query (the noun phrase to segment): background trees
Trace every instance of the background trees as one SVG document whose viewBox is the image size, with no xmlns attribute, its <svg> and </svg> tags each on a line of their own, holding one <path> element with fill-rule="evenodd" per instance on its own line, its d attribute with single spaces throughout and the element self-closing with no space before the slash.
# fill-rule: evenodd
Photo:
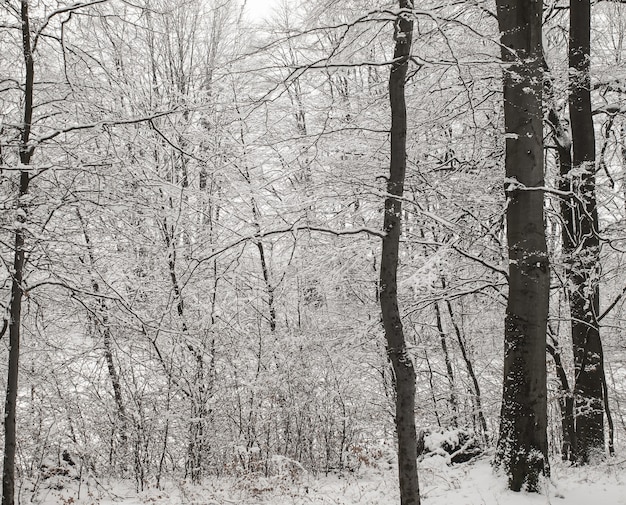
<svg viewBox="0 0 626 505">
<path fill-rule="evenodd" d="M 135 479 L 138 490 L 174 476 L 199 481 L 209 475 L 279 474 L 289 469 L 332 472 L 384 460 L 394 429 L 394 375 L 386 361 L 379 315 L 382 238 L 389 162 L 388 75 L 394 61 L 390 40 L 398 36 L 398 6 L 384 1 L 317 2 L 285 6 L 271 23 L 251 25 L 240 2 L 109 1 L 78 4 L 7 2 L 2 6 L 2 58 L 1 191 L 3 210 L 0 247 L 7 326 L 22 321 L 21 377 L 17 395 L 17 462 L 20 478 L 42 487 L 41 463 L 61 465 L 65 450 L 88 476 L 112 475 Z M 398 228 L 397 293 L 406 351 L 417 377 L 414 416 L 419 428 L 430 430 L 457 427 L 470 431 L 486 445 L 494 442 L 500 408 L 503 322 L 514 275 L 508 269 L 505 211 L 513 212 L 518 199 L 532 199 L 537 211 L 542 192 L 523 189 L 543 185 L 540 179 L 508 181 L 508 204 L 502 189 L 504 145 L 497 19 L 488 4 L 425 3 L 402 23 L 414 21 L 411 60 L 402 82 L 406 99 L 406 170 Z M 620 405 L 622 287 L 623 147 L 620 76 L 607 70 L 620 52 L 605 49 L 620 41 L 622 6 L 596 5 L 591 18 L 603 30 L 593 33 L 591 110 L 597 125 L 597 227 L 598 251 L 586 282 L 602 286 L 593 317 L 605 336 L 608 401 L 616 414 L 615 432 L 623 433 Z M 546 144 L 546 239 L 552 265 L 550 326 L 563 374 L 548 368 L 548 452 L 563 445 L 559 403 L 575 385 L 576 362 L 571 354 L 567 246 L 562 239 L 561 197 L 571 189 L 559 185 L 552 143 L 565 139 L 554 134 Z M 546 53 L 554 109 L 566 134 L 567 70 L 558 66 L 564 53 L 564 12 L 545 11 Z M 22 40 L 21 6 L 29 7 L 34 67 L 32 120 L 24 120 L 28 83 Z M 25 230 L 24 279 L 13 266 L 18 231 Z M 12 286 L 24 294 L 22 318 L 8 317 Z M 522 96 L 533 103 L 533 132 L 539 132 L 537 90 Z M 20 198 L 19 171 L 30 180 L 28 199 Z M 590 193 L 562 199 L 568 210 Z M 544 352 L 537 338 L 535 361 Z"/>
</svg>

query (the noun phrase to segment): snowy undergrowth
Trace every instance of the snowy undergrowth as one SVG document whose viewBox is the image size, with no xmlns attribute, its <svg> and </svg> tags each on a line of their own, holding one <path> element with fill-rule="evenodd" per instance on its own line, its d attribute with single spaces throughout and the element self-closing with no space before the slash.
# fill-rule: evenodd
<svg viewBox="0 0 626 505">
<path fill-rule="evenodd" d="M 382 505 L 399 503 L 395 469 L 390 467 L 378 468 L 369 467 L 354 473 L 316 477 L 304 475 L 294 479 L 286 477 L 265 478 L 256 476 L 211 479 L 201 486 L 194 486 L 186 482 L 168 483 L 162 490 L 152 489 L 136 493 L 131 482 L 83 482 L 78 496 L 78 483 L 72 482 L 62 489 L 41 489 L 31 502 L 43 505 L 59 504 L 128 505 L 163 504 L 216 505 L 257 505 L 261 504 L 288 505 L 322 504 L 327 505 Z M 506 490 L 505 477 L 494 475 L 488 457 L 477 458 L 471 462 L 449 466 L 443 456 L 436 455 L 425 458 L 420 464 L 420 479 L 423 505 L 528 505 L 551 504 L 576 505 L 626 505 L 626 460 L 617 458 L 595 467 L 577 468 L 558 462 L 552 462 L 552 478 L 544 481 L 542 494 L 516 493 Z M 20 503 L 30 503 L 31 498 L 26 491 L 21 496 Z"/>
</svg>

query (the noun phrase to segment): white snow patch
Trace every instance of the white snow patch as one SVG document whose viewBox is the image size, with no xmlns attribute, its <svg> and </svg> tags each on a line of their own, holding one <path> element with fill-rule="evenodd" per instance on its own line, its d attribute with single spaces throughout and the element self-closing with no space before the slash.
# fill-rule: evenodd
<svg viewBox="0 0 626 505">
<path fill-rule="evenodd" d="M 282 505 L 327 504 L 340 505 L 390 505 L 400 503 L 395 465 L 382 465 L 377 468 L 369 467 L 358 472 L 315 477 L 305 473 L 296 478 L 249 476 L 207 479 L 203 486 L 194 486 L 187 482 L 168 482 L 161 491 L 154 488 L 141 492 L 134 492 L 134 482 L 100 482 L 82 483 L 81 496 L 77 497 L 78 483 L 73 480 L 66 481 L 67 487 L 61 490 L 40 490 L 31 502 L 46 505 L 61 503 L 86 503 L 94 505 L 185 504 L 233 504 L 244 505 L 261 504 Z M 467 463 L 448 466 L 446 457 L 434 455 L 420 462 L 420 482 L 423 505 L 531 505 L 548 504 L 581 505 L 597 504 L 626 505 L 626 461 L 603 463 L 599 466 L 576 468 L 557 461 L 552 461 L 552 478 L 544 480 L 541 494 L 509 491 L 506 487 L 506 478 L 493 472 L 489 457 L 478 458 Z M 31 497 L 24 491 L 30 486 L 23 486 L 22 503 L 28 503 Z"/>
</svg>

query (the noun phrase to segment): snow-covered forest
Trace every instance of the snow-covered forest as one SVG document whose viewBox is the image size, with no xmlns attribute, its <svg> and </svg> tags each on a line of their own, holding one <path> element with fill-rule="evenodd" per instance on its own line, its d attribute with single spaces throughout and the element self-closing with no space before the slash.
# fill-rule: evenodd
<svg viewBox="0 0 626 505">
<path fill-rule="evenodd" d="M 91 503 L 454 504 L 590 503 L 626 504 L 626 348 L 623 337 L 626 318 L 626 6 L 621 1 L 559 0 L 282 0 L 261 18 L 254 0 L 3 0 L 0 6 L 0 393 L 4 402 L 2 505 Z"/>
</svg>

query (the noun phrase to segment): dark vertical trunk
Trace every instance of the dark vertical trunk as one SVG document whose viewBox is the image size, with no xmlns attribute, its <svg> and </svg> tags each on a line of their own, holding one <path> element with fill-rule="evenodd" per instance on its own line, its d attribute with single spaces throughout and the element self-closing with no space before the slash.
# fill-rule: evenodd
<svg viewBox="0 0 626 505">
<path fill-rule="evenodd" d="M 502 465 L 508 476 L 510 490 L 519 491 L 524 487 L 531 491 L 538 491 L 539 476 L 548 472 L 547 434 L 546 337 L 549 294 L 549 273 L 543 211 L 543 192 L 540 188 L 544 185 L 543 163 L 542 86 L 542 2 L 533 0 L 497 0 L 498 21 L 502 38 L 502 56 L 504 64 L 504 104 L 506 143 L 506 178 L 505 187 L 507 198 L 506 220 L 509 261 L 509 293 L 506 311 L 504 353 L 504 376 L 500 431 L 496 454 L 496 464 Z"/>
<path fill-rule="evenodd" d="M 25 260 L 25 231 L 24 227 L 28 209 L 22 198 L 28 193 L 30 176 L 28 171 L 20 171 L 15 238 L 15 244 L 10 306 L 9 339 L 9 357 L 5 405 L 3 475 L 2 505 L 14 505 L 15 492 L 16 419 L 20 348 L 21 309 L 23 292 L 23 279 Z M 29 144 L 33 111 L 34 64 L 31 46 L 28 5 L 28 0 L 21 0 L 21 11 L 23 52 L 25 67 L 24 112 L 19 151 L 20 164 L 24 166 L 29 165 L 34 150 Z"/>
<path fill-rule="evenodd" d="M 597 309 L 588 312 L 586 317 L 584 308 L 585 298 L 579 294 L 584 293 L 590 279 L 584 280 L 584 268 L 575 263 L 575 257 L 581 253 L 583 227 L 590 227 L 582 221 L 593 221 L 593 209 L 588 208 L 588 201 L 584 195 L 579 194 L 581 186 L 581 178 L 572 171 L 572 141 L 568 129 L 559 116 L 554 105 L 550 105 L 548 118 L 553 128 L 557 154 L 560 169 L 559 190 L 568 194 L 576 193 L 576 198 L 561 198 L 560 209 L 562 224 L 562 252 L 566 267 L 565 274 L 567 281 L 565 289 L 569 305 L 573 342 L 586 338 L 583 334 L 587 327 L 591 334 L 597 336 L 597 346 L 601 348 L 598 323 L 600 318 L 596 318 Z M 548 351 L 553 355 L 561 385 L 562 395 L 561 402 L 563 435 L 562 456 L 563 460 L 585 462 L 588 450 L 583 448 L 579 453 L 577 445 L 577 434 L 574 409 L 574 392 L 570 390 L 566 375 L 560 362 L 560 355 L 555 356 L 548 345 Z M 602 367 L 601 376 L 604 400 L 604 407 L 610 427 L 611 421 L 604 381 L 604 371 Z M 598 296 L 592 287 L 591 298 Z M 603 359 L 600 352 L 599 359 L 603 364 Z M 552 85 L 547 88 L 552 94 Z M 581 375 L 577 372 L 575 380 Z M 577 404 L 582 400 L 579 397 Z"/>
<path fill-rule="evenodd" d="M 575 373 L 574 395 L 575 403 L 576 460 L 584 465 L 594 453 L 600 454 L 604 452 L 603 368 L 602 351 L 597 317 L 599 313 L 599 288 L 597 280 L 599 268 L 599 253 L 598 220 L 595 191 L 595 137 L 591 108 L 590 85 L 590 0 L 572 0 L 570 11 L 570 28 L 569 51 L 570 83 L 569 106 L 572 136 L 572 172 L 568 177 L 578 198 L 570 203 L 572 210 L 571 221 L 566 223 L 573 248 L 568 252 L 567 263 Z"/>
<path fill-rule="evenodd" d="M 259 253 L 262 273 L 268 298 L 267 302 L 268 308 L 268 319 L 271 332 L 276 332 L 276 313 L 274 297 L 274 287 L 271 281 L 269 267 L 266 257 L 264 245 L 260 238 L 255 242 Z M 255 199 L 252 197 L 252 206 L 254 223 L 257 233 L 261 232 L 258 206 Z"/>
<path fill-rule="evenodd" d="M 559 404 L 561 413 L 562 433 L 562 451 L 561 453 L 563 461 L 574 460 L 575 446 L 574 415 L 574 401 L 573 396 L 565 370 L 562 363 L 560 351 L 556 340 L 552 336 L 552 343 L 547 343 L 547 350 L 554 360 L 556 372 L 559 382 Z"/>
<path fill-rule="evenodd" d="M 440 419 L 437 401 L 437 397 L 435 393 L 434 380 L 434 375 L 428 354 L 428 345 L 423 344 L 424 355 L 424 359 L 426 363 L 428 370 L 428 378 L 431 398 L 433 405 L 433 410 L 438 427 L 442 427 L 441 419 Z"/>
<path fill-rule="evenodd" d="M 559 383 L 559 405 L 561 413 L 562 442 L 561 455 L 563 461 L 575 461 L 576 439 L 574 419 L 574 397 L 564 368 L 561 359 L 561 355 L 556 340 L 552 336 L 552 343 L 547 343 L 547 350 L 553 358 Z M 572 187 L 570 173 L 572 165 L 571 140 L 569 129 L 560 116 L 556 106 L 552 81 L 548 78 L 544 80 L 544 95 L 548 110 L 548 122 L 552 128 L 559 168 L 558 189 L 565 194 L 571 193 Z M 575 215 L 573 202 L 564 197 L 560 201 L 562 255 L 566 260 L 573 249 L 574 224 L 577 223 Z M 545 72 L 549 74 L 547 63 L 544 58 L 543 64 Z M 569 299 L 569 286 L 564 286 L 568 301 Z"/>
<path fill-rule="evenodd" d="M 267 293 L 268 317 L 271 332 L 275 332 L 277 323 L 274 296 L 274 287 L 271 282 L 269 266 L 268 264 L 264 245 L 260 237 L 256 240 L 256 246 L 259 252 L 262 273 Z M 240 119 L 240 129 L 239 134 L 243 152 L 243 170 L 240 171 L 247 183 L 252 187 L 252 181 L 247 162 L 248 154 L 241 113 L 237 105 L 236 110 Z M 261 215 L 259 207 L 254 196 L 250 198 L 253 218 L 253 224 L 257 234 L 261 234 Z"/>
<path fill-rule="evenodd" d="M 448 348 L 446 336 L 443 326 L 440 309 L 437 301 L 434 303 L 435 310 L 436 322 L 445 363 L 448 382 L 450 391 L 449 396 L 449 403 L 452 414 L 450 424 L 454 427 L 458 427 L 458 403 L 455 388 L 454 374 Z"/>
<path fill-rule="evenodd" d="M 611 411 L 608 400 L 608 389 L 606 381 L 606 372 L 607 371 L 603 370 L 602 380 L 604 401 L 604 407 L 607 419 L 608 431 L 608 446 L 609 456 L 615 456 L 614 436 L 615 434 L 614 423 Z"/>
<path fill-rule="evenodd" d="M 9 356 L 5 410 L 5 423 L 4 430 L 5 442 L 3 474 L 3 505 L 13 505 L 14 501 L 15 481 L 16 427 L 16 418 L 19 366 L 20 344 L 21 309 L 23 292 L 23 272 L 25 260 L 24 231 L 23 225 L 25 220 L 25 214 L 19 213 L 17 220 L 20 227 L 15 230 L 15 246 L 10 308 L 9 339 Z M 19 194 L 20 196 L 27 195 L 29 176 L 27 172 L 21 172 Z M 25 210 L 23 206 L 18 205 L 18 211 Z"/>
<path fill-rule="evenodd" d="M 380 301 L 382 317 L 387 343 L 387 352 L 395 374 L 395 387 L 396 399 L 395 419 L 398 442 L 398 458 L 401 505 L 420 505 L 419 485 L 417 469 L 417 439 L 414 414 L 416 382 L 415 369 L 407 348 L 397 297 L 397 273 L 401 227 L 401 198 L 403 194 L 406 168 L 406 148 L 407 120 L 405 94 L 405 84 L 409 61 L 412 38 L 413 23 L 406 12 L 398 16 L 395 28 L 395 41 L 394 58 L 389 79 L 389 92 L 391 112 L 391 151 L 390 172 L 387 185 L 388 194 L 385 200 L 384 225 L 385 236 L 382 242 L 380 273 Z M 407 0 L 399 0 L 400 9 L 409 9 L 412 3 Z"/>
</svg>

